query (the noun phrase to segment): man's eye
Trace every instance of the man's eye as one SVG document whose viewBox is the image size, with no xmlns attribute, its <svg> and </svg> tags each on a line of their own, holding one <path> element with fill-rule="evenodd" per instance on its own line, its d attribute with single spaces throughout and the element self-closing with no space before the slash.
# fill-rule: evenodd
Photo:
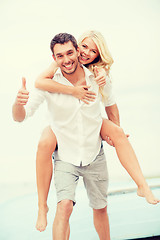
<svg viewBox="0 0 160 240">
<path fill-rule="evenodd" d="M 68 55 L 72 55 L 73 53 L 74 52 L 69 52 Z"/>
<path fill-rule="evenodd" d="M 58 58 L 62 58 L 62 55 L 58 55 Z"/>
</svg>

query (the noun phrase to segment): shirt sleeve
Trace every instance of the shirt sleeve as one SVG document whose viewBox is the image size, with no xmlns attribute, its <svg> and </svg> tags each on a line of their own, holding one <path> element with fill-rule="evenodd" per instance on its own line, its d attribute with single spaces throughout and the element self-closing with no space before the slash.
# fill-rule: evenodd
<svg viewBox="0 0 160 240">
<path fill-rule="evenodd" d="M 114 105 L 116 103 L 112 88 L 112 83 L 109 77 L 106 77 L 106 84 L 103 88 L 103 92 L 102 101 L 104 103 L 105 107 Z"/>
<path fill-rule="evenodd" d="M 30 93 L 28 104 L 27 102 L 26 109 L 25 107 L 26 113 L 25 120 L 29 117 L 31 117 L 42 103 L 44 102 L 45 98 L 45 92 L 41 90 L 35 89 Z"/>
</svg>

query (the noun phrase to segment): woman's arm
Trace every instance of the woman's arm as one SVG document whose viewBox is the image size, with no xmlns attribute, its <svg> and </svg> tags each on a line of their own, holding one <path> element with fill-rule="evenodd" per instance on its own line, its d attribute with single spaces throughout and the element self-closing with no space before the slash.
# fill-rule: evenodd
<svg viewBox="0 0 160 240">
<path fill-rule="evenodd" d="M 72 94 L 72 87 L 68 86 L 67 88 L 66 86 L 59 83 L 51 79 L 53 78 L 55 73 L 57 69 L 57 65 L 56 62 L 53 62 L 49 67 L 48 69 L 47 69 L 38 76 L 35 82 L 35 87 L 42 90 L 54 93 L 56 92 L 57 93 Z"/>
<path fill-rule="evenodd" d="M 79 99 L 87 104 L 90 102 L 88 101 L 94 101 L 95 97 L 96 94 L 94 92 L 90 91 L 88 91 L 89 86 L 85 85 L 81 86 L 76 86 L 78 87 L 64 85 L 57 82 L 52 79 L 57 69 L 57 65 L 56 62 L 53 62 L 50 66 L 49 68 L 39 75 L 35 82 L 35 87 L 40 89 L 46 91 L 54 93 L 58 93 L 67 94 L 71 95 Z"/>
</svg>

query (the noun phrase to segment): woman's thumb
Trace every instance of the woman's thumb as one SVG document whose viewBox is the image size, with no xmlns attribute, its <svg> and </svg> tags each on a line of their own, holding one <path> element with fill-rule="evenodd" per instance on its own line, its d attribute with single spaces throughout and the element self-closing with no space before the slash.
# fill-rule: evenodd
<svg viewBox="0 0 160 240">
<path fill-rule="evenodd" d="M 95 65 L 94 70 L 96 76 L 97 78 L 98 73 L 99 73 L 97 65 L 96 67 Z"/>
</svg>

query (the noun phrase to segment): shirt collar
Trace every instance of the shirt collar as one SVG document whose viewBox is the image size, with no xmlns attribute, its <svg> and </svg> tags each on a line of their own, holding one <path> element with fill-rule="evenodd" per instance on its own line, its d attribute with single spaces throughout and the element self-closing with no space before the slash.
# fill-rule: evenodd
<svg viewBox="0 0 160 240">
<path fill-rule="evenodd" d="M 62 76 L 63 76 L 62 72 L 60 68 L 58 68 L 54 75 L 55 77 L 59 75 Z"/>
</svg>

